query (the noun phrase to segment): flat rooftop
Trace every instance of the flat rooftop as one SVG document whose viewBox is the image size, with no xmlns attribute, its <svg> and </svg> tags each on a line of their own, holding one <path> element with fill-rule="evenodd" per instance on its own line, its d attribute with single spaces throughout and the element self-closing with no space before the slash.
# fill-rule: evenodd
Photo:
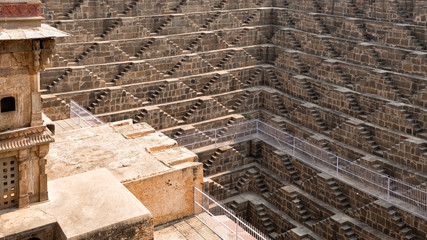
<svg viewBox="0 0 427 240">
<path fill-rule="evenodd" d="M 170 170 L 174 165 L 185 162 L 194 162 L 197 157 L 194 153 L 187 149 L 182 147 L 178 147 L 176 141 L 171 139 L 162 133 L 156 132 L 152 127 L 145 123 L 132 124 L 130 120 L 106 124 L 90 128 L 85 128 L 62 132 L 55 135 L 55 143 L 50 144 L 50 150 L 47 156 L 47 165 L 46 170 L 49 180 L 56 179 L 100 168 L 107 168 L 121 183 L 135 180 L 140 178 Z"/>
<path fill-rule="evenodd" d="M 40 228 L 47 225 L 58 224 L 66 239 L 77 238 L 81 239 L 90 236 L 93 232 L 114 229 L 127 224 L 150 222 L 152 221 L 152 216 L 148 209 L 130 192 L 106 169 L 95 170 L 59 179 L 48 182 L 49 194 L 49 201 L 31 205 L 29 208 L 19 209 L 10 212 L 0 213 L 0 238 L 15 235 L 27 230 Z"/>
</svg>

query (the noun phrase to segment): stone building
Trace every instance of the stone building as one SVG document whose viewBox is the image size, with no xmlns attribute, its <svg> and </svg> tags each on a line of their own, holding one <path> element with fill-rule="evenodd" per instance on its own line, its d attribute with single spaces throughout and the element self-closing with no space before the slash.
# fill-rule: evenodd
<svg viewBox="0 0 427 240">
<path fill-rule="evenodd" d="M 42 18 L 40 17 L 41 5 L 36 1 L 16 1 L 12 3 L 1 3 L 0 20 L 0 44 L 1 48 L 0 57 L 1 61 L 0 68 L 0 150 L 1 182 L 0 190 L 1 194 L 0 210 L 16 206 L 20 208 L 25 207 L 34 202 L 44 201 L 48 199 L 47 180 L 45 169 L 46 161 L 45 157 L 49 149 L 49 144 L 54 140 L 42 122 L 42 108 L 39 90 L 39 71 L 45 68 L 51 56 L 55 37 L 65 37 L 64 33 L 41 23 Z"/>
<path fill-rule="evenodd" d="M 333 0 L 172 0 L 168 1 L 116 0 L 44 0 L 41 9 L 44 23 L 71 34 L 69 38 L 59 39 L 53 52 L 52 65 L 41 73 L 40 84 L 43 112 L 53 120 L 62 120 L 70 116 L 70 99 L 75 101 L 106 122 L 112 122 L 132 119 L 134 123 L 145 122 L 171 138 L 234 124 L 253 119 L 259 119 L 369 170 L 414 186 L 421 191 L 427 191 L 427 135 L 425 130 L 427 122 L 427 3 L 422 0 Z M 426 217 L 406 210 L 397 204 L 381 200 L 352 184 L 336 178 L 284 153 L 261 141 L 252 140 L 209 151 L 197 152 L 198 160 L 204 167 L 204 189 L 274 239 L 426 239 Z M 53 156 L 47 167 L 53 174 L 57 162 Z M 209 141 L 213 138 L 207 135 L 198 141 Z M 411 192 L 400 192 L 403 196 L 413 197 Z M 67 169 L 78 172 L 78 164 Z"/>
<path fill-rule="evenodd" d="M 49 146 L 54 140 L 52 134 L 42 119 L 42 110 L 39 72 L 49 64 L 56 37 L 69 37 L 68 34 L 41 23 L 41 2 L 33 0 L 15 0 L 8 2 L 0 1 L 0 239 L 39 240 L 120 238 L 149 240 L 153 238 L 153 222 L 151 213 L 113 176 L 107 170 L 97 170 L 49 182 L 46 173 L 46 156 L 49 150 Z M 88 182 L 92 183 L 90 187 L 81 188 Z M 112 191 L 115 195 L 106 198 Z M 48 184 L 50 192 L 48 196 Z"/>
</svg>

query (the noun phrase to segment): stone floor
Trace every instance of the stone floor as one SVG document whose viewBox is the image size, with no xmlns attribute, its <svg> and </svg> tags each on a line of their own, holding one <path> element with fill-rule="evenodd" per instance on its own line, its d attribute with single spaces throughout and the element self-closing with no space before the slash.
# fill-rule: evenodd
<svg viewBox="0 0 427 240">
<path fill-rule="evenodd" d="M 154 239 L 159 240 L 182 240 L 186 239 L 197 240 L 217 240 L 222 239 L 219 237 L 205 225 L 199 220 L 195 217 L 190 217 L 175 221 L 162 225 L 155 227 Z"/>
<path fill-rule="evenodd" d="M 65 119 L 63 120 L 56 121 L 54 122 L 55 128 L 55 132 L 58 133 L 64 132 L 81 128 L 81 127 L 72 120 L 70 119 Z"/>
</svg>

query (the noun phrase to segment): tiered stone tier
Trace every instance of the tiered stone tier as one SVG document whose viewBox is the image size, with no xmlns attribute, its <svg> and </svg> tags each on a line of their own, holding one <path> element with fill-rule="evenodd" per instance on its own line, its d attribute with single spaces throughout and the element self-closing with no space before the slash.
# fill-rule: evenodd
<svg viewBox="0 0 427 240">
<path fill-rule="evenodd" d="M 114 121 L 131 118 L 136 122 L 143 121 L 171 136 L 190 133 L 233 124 L 246 119 L 259 118 L 297 136 L 308 140 L 338 155 L 426 190 L 427 148 L 427 5 L 423 0 L 361 1 L 348 0 L 328 1 L 313 0 L 295 1 L 249 0 L 183 0 L 179 1 L 125 0 L 45 0 L 42 11 L 47 23 L 74 36 L 58 41 L 52 67 L 41 73 L 44 112 L 54 120 L 67 118 L 71 98 L 105 121 Z M 294 160 L 274 163 L 278 153 L 272 154 L 264 143 L 247 142 L 224 149 L 199 154 L 200 161 L 205 162 L 205 175 L 210 175 L 206 189 L 219 198 L 234 203 L 235 209 L 275 238 L 301 239 L 309 235 L 313 238 L 352 237 L 350 230 L 359 238 L 423 239 L 427 227 L 418 224 L 414 215 L 392 206 Z M 267 188 L 263 207 L 242 200 L 246 191 L 256 191 L 260 179 L 266 182 Z M 311 217 L 297 215 L 300 203 Z M 248 187 L 236 190 L 237 185 L 243 176 Z M 285 206 L 298 201 L 291 213 Z M 261 217 L 266 215 L 274 219 L 269 222 Z M 343 195 L 349 204 L 342 207 Z M 368 211 L 375 211 L 380 221 Z"/>
</svg>

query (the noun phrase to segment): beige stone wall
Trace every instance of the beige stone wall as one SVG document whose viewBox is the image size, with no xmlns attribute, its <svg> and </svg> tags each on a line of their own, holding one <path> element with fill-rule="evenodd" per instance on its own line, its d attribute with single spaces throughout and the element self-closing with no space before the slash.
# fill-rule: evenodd
<svg viewBox="0 0 427 240">
<path fill-rule="evenodd" d="M 2 41 L 0 44 L 0 99 L 7 97 L 15 97 L 16 111 L 4 113 L 0 113 L 0 131 L 21 127 L 25 127 L 30 126 L 31 120 L 31 107 L 32 103 L 31 98 L 31 90 L 30 85 L 33 80 L 38 78 L 38 74 L 30 74 L 29 69 L 24 65 L 22 65 L 22 61 L 32 61 L 31 46 L 31 41 L 19 41 L 12 43 Z"/>
<path fill-rule="evenodd" d="M 137 197 L 152 214 L 154 218 L 154 224 L 157 225 L 194 214 L 194 206 L 193 202 L 194 196 L 194 186 L 202 190 L 203 173 L 202 164 L 190 162 L 177 165 L 174 170 L 169 171 L 152 176 L 147 177 L 139 180 L 124 183 L 125 187 Z"/>
</svg>

